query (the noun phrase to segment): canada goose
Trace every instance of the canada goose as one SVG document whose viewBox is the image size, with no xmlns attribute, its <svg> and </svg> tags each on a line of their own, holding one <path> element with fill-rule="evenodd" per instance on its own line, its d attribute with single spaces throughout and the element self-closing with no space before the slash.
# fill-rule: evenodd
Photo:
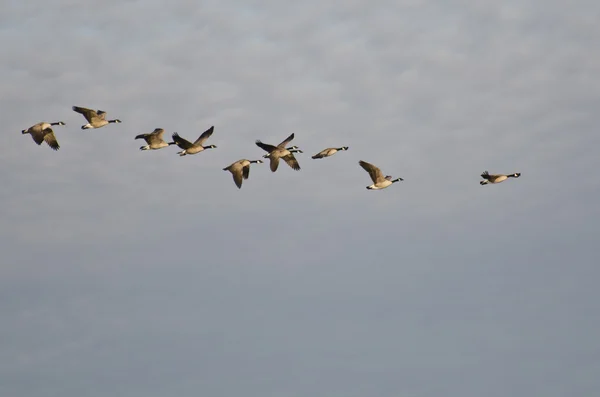
<svg viewBox="0 0 600 397">
<path fill-rule="evenodd" d="M 164 133 L 164 129 L 160 128 L 155 128 L 154 132 L 137 135 L 134 139 L 143 139 L 149 144 L 141 147 L 140 146 L 140 150 L 155 150 L 163 148 L 175 144 L 175 142 L 171 142 L 167 143 L 162 137 L 163 133 Z"/>
<path fill-rule="evenodd" d="M 294 145 L 294 146 L 289 147 L 285 148 L 289 151 L 291 151 L 299 153 L 304 153 L 303 151 L 299 149 L 299 147 Z M 262 156 L 264 158 L 269 158 L 270 154 L 271 153 L 268 153 Z"/>
<path fill-rule="evenodd" d="M 359 164 L 362 168 L 368 172 L 371 178 L 374 183 L 366 188 L 370 190 L 376 190 L 383 189 L 390 186 L 394 183 L 399 181 L 403 181 L 403 178 L 399 178 L 392 180 L 392 176 L 383 176 L 383 174 L 379 168 L 371 164 L 361 160 Z"/>
<path fill-rule="evenodd" d="M 264 162 L 261 160 L 253 160 L 251 161 L 246 159 L 242 159 L 233 163 L 227 167 L 222 169 L 225 171 L 230 171 L 233 176 L 234 182 L 238 188 L 241 188 L 243 179 L 248 179 L 249 175 L 250 168 L 250 164 L 255 163 L 259 164 Z"/>
<path fill-rule="evenodd" d="M 335 148 L 329 148 L 325 149 L 313 156 L 312 155 L 312 159 L 319 159 L 332 156 L 333 155 L 339 151 L 345 151 L 349 149 L 349 147 L 343 146 L 345 147 Z"/>
<path fill-rule="evenodd" d="M 263 143 L 259 140 L 256 141 L 256 145 L 268 152 L 268 155 L 262 156 L 270 159 L 270 168 L 272 172 L 275 172 L 278 168 L 280 158 L 284 160 L 293 170 L 300 170 L 300 167 L 293 153 L 299 153 L 303 152 L 295 147 L 287 148 L 285 147 L 290 141 L 294 139 L 294 132 L 277 146 Z"/>
<path fill-rule="evenodd" d="M 517 178 L 521 176 L 521 173 L 506 174 L 495 174 L 491 175 L 487 172 L 489 171 L 484 171 L 481 175 L 481 177 L 485 179 L 481 181 L 480 180 L 480 185 L 493 184 L 499 183 L 504 181 L 511 177 L 513 178 Z"/>
<path fill-rule="evenodd" d="M 35 142 L 39 145 L 44 141 L 47 143 L 49 147 L 56 151 L 60 148 L 51 126 L 58 125 L 63 126 L 66 124 L 61 121 L 57 122 L 50 123 L 46 122 L 41 122 L 34 125 L 25 130 L 22 130 L 22 134 L 26 134 L 29 133 Z"/>
<path fill-rule="evenodd" d="M 83 115 L 88 122 L 88 124 L 81 126 L 81 129 L 88 129 L 99 128 L 104 126 L 110 123 L 122 123 L 119 119 L 107 120 L 105 119 L 106 115 L 106 112 L 99 110 L 96 111 L 91 109 L 76 106 L 72 106 L 72 110 Z"/>
<path fill-rule="evenodd" d="M 203 146 L 203 143 L 212 135 L 214 130 L 214 126 L 212 126 L 201 134 L 199 138 L 193 143 L 192 143 L 181 137 L 175 132 L 172 136 L 175 144 L 183 150 L 177 153 L 181 156 L 188 154 L 192 155 L 203 151 L 207 149 L 217 148 L 215 145 Z"/>
</svg>

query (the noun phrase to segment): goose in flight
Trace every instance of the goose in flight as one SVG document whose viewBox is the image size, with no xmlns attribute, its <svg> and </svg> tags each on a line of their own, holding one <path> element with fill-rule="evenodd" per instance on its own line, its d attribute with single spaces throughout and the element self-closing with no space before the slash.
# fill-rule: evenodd
<svg viewBox="0 0 600 397">
<path fill-rule="evenodd" d="M 256 141 L 256 145 L 269 153 L 263 157 L 270 159 L 270 168 L 273 173 L 278 169 L 280 157 L 293 169 L 297 171 L 301 169 L 297 160 L 294 156 L 294 153 L 301 153 L 303 152 L 296 147 L 286 148 L 286 145 L 294 139 L 294 132 L 277 146 L 263 143 L 259 140 Z"/>
<path fill-rule="evenodd" d="M 509 178 L 517 178 L 521 176 L 521 173 L 503 174 L 489 174 L 488 171 L 484 171 L 480 176 L 484 179 L 480 181 L 480 185 L 493 184 L 501 183 Z"/>
<path fill-rule="evenodd" d="M 372 190 L 378 190 L 383 189 L 388 187 L 394 183 L 399 181 L 403 181 L 403 178 L 397 178 L 392 180 L 392 176 L 384 176 L 380 169 L 372 164 L 361 160 L 359 164 L 364 170 L 368 172 L 374 184 L 366 187 L 367 189 Z"/>
<path fill-rule="evenodd" d="M 30 134 L 35 143 L 39 145 L 45 141 L 51 149 L 57 151 L 60 147 L 57 140 L 51 127 L 57 125 L 63 126 L 66 124 L 62 121 L 49 123 L 47 122 L 41 122 L 34 125 L 28 128 L 29 129 L 22 130 L 22 134 Z"/>
<path fill-rule="evenodd" d="M 261 160 L 252 160 L 242 159 L 233 163 L 227 167 L 222 169 L 225 171 L 229 171 L 232 174 L 234 182 L 238 188 L 241 188 L 243 179 L 248 179 L 250 169 L 250 165 L 254 163 L 259 164 L 264 162 Z"/>
<path fill-rule="evenodd" d="M 285 148 L 289 151 L 291 151 L 299 153 L 303 153 L 303 151 L 299 149 L 299 147 L 295 145 Z M 270 157 L 270 153 L 268 153 L 262 156 L 264 158 L 268 158 Z"/>
<path fill-rule="evenodd" d="M 88 122 L 88 124 L 81 126 L 81 129 L 90 129 L 99 128 L 109 124 L 110 123 L 121 123 L 120 119 L 106 120 L 106 112 L 101 110 L 94 110 L 82 107 L 74 106 L 73 105 L 72 110 L 83 115 Z"/>
<path fill-rule="evenodd" d="M 345 146 L 344 147 L 336 148 L 327 148 L 318 153 L 313 156 L 312 155 L 312 159 L 321 159 L 327 157 L 329 157 L 333 155 L 339 151 L 345 151 L 349 149 L 349 147 Z"/>
<path fill-rule="evenodd" d="M 163 148 L 175 144 L 175 142 L 166 142 L 162 137 L 164 133 L 164 129 L 160 128 L 155 128 L 154 132 L 137 135 L 134 139 L 136 140 L 139 139 L 144 139 L 148 144 L 140 147 L 140 150 L 155 150 Z"/>
<path fill-rule="evenodd" d="M 172 136 L 174 142 L 179 148 L 184 149 L 177 153 L 181 156 L 196 154 L 203 151 L 206 149 L 213 149 L 217 147 L 216 145 L 203 146 L 203 143 L 212 135 L 214 130 L 214 125 L 201 134 L 197 140 L 192 143 L 183 138 L 180 137 L 176 131 Z"/>
</svg>

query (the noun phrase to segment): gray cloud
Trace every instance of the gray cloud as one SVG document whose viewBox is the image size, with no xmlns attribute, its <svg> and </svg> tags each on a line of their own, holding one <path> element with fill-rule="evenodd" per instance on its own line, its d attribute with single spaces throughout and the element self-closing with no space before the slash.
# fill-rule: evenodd
<svg viewBox="0 0 600 397">
<path fill-rule="evenodd" d="M 533 1 L 496 4 L 470 1 L 335 2 L 207 2 L 109 1 L 96 8 L 84 2 L 62 0 L 51 2 L 4 2 L 0 15 L 4 140 L 0 153 L 1 200 L 0 333 L 0 394 L 38 396 L 244 395 L 253 396 L 434 396 L 445 394 L 468 396 L 592 395 L 599 390 L 597 255 L 594 238 L 599 232 L 597 157 L 600 58 L 597 54 L 599 7 L 583 2 Z M 298 156 L 302 171 L 294 172 L 285 165 L 273 175 L 266 164 L 253 166 L 250 178 L 239 191 L 223 168 L 239 158 L 260 158 L 264 153 L 253 141 L 278 143 L 293 131 L 304 154 Z M 134 136 L 160 127 L 192 139 L 213 124 L 215 151 L 179 158 L 173 148 L 142 153 Z M 59 153 L 36 145 L 19 131 L 43 120 L 67 122 L 54 130 L 61 146 Z M 356 164 L 361 158 L 406 181 L 380 192 L 368 192 L 369 176 Z M 124 123 L 95 130 L 81 131 L 85 119 L 70 109 L 74 104 L 104 110 Z M 487 168 L 490 172 L 523 172 L 523 177 L 495 186 L 479 187 L 479 174 Z M 348 145 L 349 151 L 315 162 L 309 156 L 326 147 Z"/>
</svg>

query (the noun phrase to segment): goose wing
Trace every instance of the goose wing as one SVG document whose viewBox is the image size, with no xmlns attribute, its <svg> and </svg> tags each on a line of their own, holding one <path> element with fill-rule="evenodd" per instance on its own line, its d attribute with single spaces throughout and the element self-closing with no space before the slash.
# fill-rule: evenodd
<svg viewBox="0 0 600 397">
<path fill-rule="evenodd" d="M 134 140 L 141 139 L 143 139 L 147 141 L 148 143 L 148 139 L 151 134 L 149 133 L 142 133 L 144 134 L 140 134 L 135 137 Z"/>
<path fill-rule="evenodd" d="M 153 132 L 149 133 L 145 133 L 137 135 L 134 139 L 143 139 L 149 144 L 154 143 L 158 143 L 162 141 L 163 141 L 162 134 L 163 136 L 164 130 L 159 128 L 158 128 L 153 131 Z"/>
<path fill-rule="evenodd" d="M 229 169 L 232 174 L 234 182 L 238 188 L 241 188 L 243 179 L 242 170 L 242 169 L 238 167 L 234 167 Z"/>
<path fill-rule="evenodd" d="M 385 179 L 380 169 L 372 164 L 369 163 L 361 160 L 359 164 L 364 170 L 368 172 L 374 184 L 375 183 L 381 182 Z"/>
<path fill-rule="evenodd" d="M 201 145 L 212 135 L 214 130 L 214 126 L 211 126 L 211 127 L 201 134 L 199 138 L 194 142 L 194 146 Z"/>
<path fill-rule="evenodd" d="M 162 140 L 164 138 L 162 138 L 164 133 L 164 129 L 160 128 L 156 128 L 153 133 L 154 134 L 159 138 Z"/>
<path fill-rule="evenodd" d="M 298 170 L 300 170 L 300 167 L 298 162 L 293 153 L 291 153 L 281 158 L 293 169 L 297 171 Z"/>
<path fill-rule="evenodd" d="M 56 151 L 60 148 L 60 147 L 54 134 L 52 129 L 48 128 L 44 130 L 45 136 L 44 134 L 43 139 L 49 146 L 49 147 Z"/>
<path fill-rule="evenodd" d="M 278 145 L 279 148 L 285 148 L 289 142 L 291 142 L 294 138 L 294 133 L 293 133 Z"/>
<path fill-rule="evenodd" d="M 156 144 L 160 143 L 164 141 L 162 137 L 164 133 L 164 129 L 158 128 L 151 132 L 153 133 L 147 134 L 146 138 L 145 138 L 149 145 L 150 144 Z"/>
<path fill-rule="evenodd" d="M 277 147 L 269 144 L 266 144 L 260 141 L 261 140 L 256 140 L 255 144 L 264 150 L 270 153 L 277 149 Z"/>
<path fill-rule="evenodd" d="M 188 149 L 194 146 L 192 143 L 185 139 L 179 136 L 179 135 L 176 131 L 172 136 L 173 140 L 177 146 L 181 148 L 182 149 Z"/>
<path fill-rule="evenodd" d="M 270 168 L 272 172 L 276 172 L 277 168 L 278 170 L 279 162 L 279 157 L 273 156 L 271 157 L 270 158 Z"/>
<path fill-rule="evenodd" d="M 36 126 L 29 128 L 30 134 L 35 143 L 39 145 L 43 142 L 44 138 L 44 132 L 38 128 L 33 128 Z"/>
<path fill-rule="evenodd" d="M 73 105 L 72 110 L 83 115 L 87 121 L 91 123 L 93 120 L 102 119 L 102 117 L 99 117 L 98 113 L 94 110 L 82 107 L 74 106 Z"/>
</svg>

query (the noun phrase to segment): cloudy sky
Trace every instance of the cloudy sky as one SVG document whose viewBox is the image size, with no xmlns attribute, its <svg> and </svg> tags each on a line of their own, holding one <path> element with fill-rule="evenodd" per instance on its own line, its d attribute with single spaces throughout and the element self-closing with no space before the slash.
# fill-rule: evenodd
<svg viewBox="0 0 600 397">
<path fill-rule="evenodd" d="M 0 149 L 0 395 L 38 397 L 105 397 L 224 396 L 268 397 L 590 396 L 600 394 L 599 194 L 600 4 L 592 1 L 518 0 L 273 1 L 156 1 L 0 0 L 0 24 L 3 143 Z M 256 159 L 265 154 L 253 141 L 277 144 L 293 131 L 302 150 L 298 173 L 283 163 L 275 174 L 264 164 L 255 165 L 240 191 L 222 168 L 241 158 Z M 215 150 L 179 158 L 176 148 L 140 152 L 135 136 L 158 127 L 192 140 L 213 124 Z M 40 121 L 60 121 L 67 125 L 54 128 L 61 148 L 57 153 L 19 132 Z M 357 160 L 369 161 L 404 181 L 382 191 L 365 190 L 371 182 Z M 71 110 L 72 105 L 101 109 L 124 123 L 83 131 L 84 118 Z M 492 187 L 478 185 L 483 170 L 493 173 L 523 172 L 521 177 Z M 309 156 L 327 147 L 344 145 L 351 149 L 322 161 Z"/>
</svg>

